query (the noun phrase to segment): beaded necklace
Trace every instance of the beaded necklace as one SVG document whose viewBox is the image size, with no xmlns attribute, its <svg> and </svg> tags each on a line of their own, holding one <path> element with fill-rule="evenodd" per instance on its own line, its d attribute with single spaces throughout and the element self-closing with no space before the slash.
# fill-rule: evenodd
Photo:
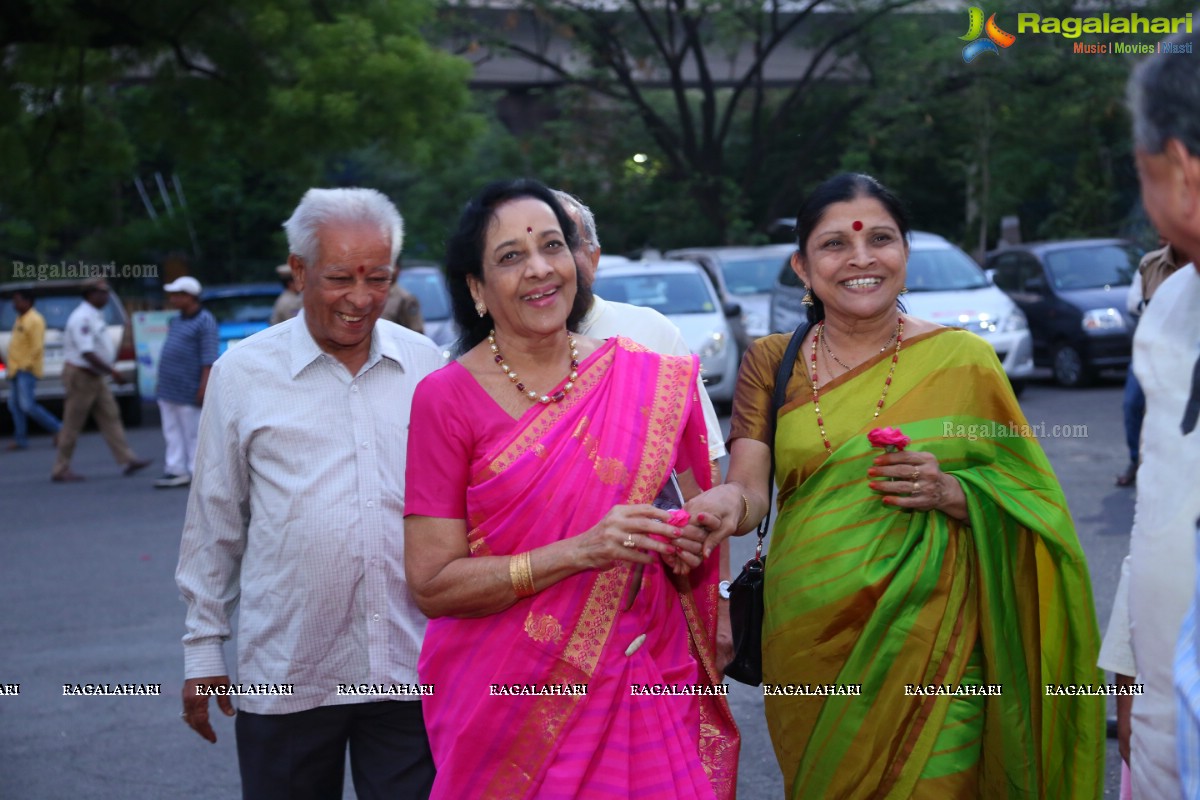
<svg viewBox="0 0 1200 800">
<path fill-rule="evenodd" d="M 820 339 L 824 345 L 824 335 L 825 321 L 823 320 L 818 324 L 811 348 L 811 386 L 813 394 L 813 402 L 819 428 L 827 457 L 833 454 L 832 446 L 825 430 L 823 417 L 819 404 L 819 396 L 817 366 L 817 343 Z M 873 419 L 878 418 L 883 406 L 892 381 L 898 360 L 898 356 L 902 345 L 904 321 L 902 315 L 898 320 L 897 327 L 894 335 L 895 343 L 895 350 L 892 356 L 891 365 L 884 383 L 882 392 L 873 415 Z"/>
<path fill-rule="evenodd" d="M 570 371 L 566 383 L 562 389 L 552 395 L 541 395 L 533 389 L 527 390 L 524 384 L 518 381 L 518 375 L 505 362 L 496 344 L 494 328 L 489 333 L 487 338 L 495 361 L 518 391 L 530 399 L 545 404 L 561 402 L 572 388 L 577 377 L 577 370 L 579 366 L 577 349 L 575 341 L 568 331 L 567 337 L 571 361 Z"/>
</svg>

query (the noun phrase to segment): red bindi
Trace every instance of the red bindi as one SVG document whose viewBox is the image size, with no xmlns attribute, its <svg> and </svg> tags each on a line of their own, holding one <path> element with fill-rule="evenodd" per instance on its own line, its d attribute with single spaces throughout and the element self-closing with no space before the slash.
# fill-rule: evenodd
<svg viewBox="0 0 1200 800">
<path fill-rule="evenodd" d="M 527 233 L 532 234 L 532 232 L 533 232 L 531 227 L 527 227 Z"/>
<path fill-rule="evenodd" d="M 365 268 L 364 267 L 360 265 L 357 269 L 358 269 L 358 274 L 362 276 L 365 272 Z"/>
<path fill-rule="evenodd" d="M 861 221 L 855 220 L 852 225 L 853 231 L 861 231 L 863 228 L 863 224 Z"/>
</svg>

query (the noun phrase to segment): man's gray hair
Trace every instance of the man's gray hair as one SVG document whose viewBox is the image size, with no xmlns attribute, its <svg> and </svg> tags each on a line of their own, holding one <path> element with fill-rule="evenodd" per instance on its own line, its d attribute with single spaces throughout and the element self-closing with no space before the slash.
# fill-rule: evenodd
<svg viewBox="0 0 1200 800">
<path fill-rule="evenodd" d="M 388 198 L 377 190 L 365 188 L 337 188 L 331 189 L 313 188 L 306 192 L 290 218 L 283 223 L 287 236 L 289 252 L 298 256 L 308 264 L 315 264 L 319 253 L 318 230 L 327 223 L 362 223 L 378 226 L 380 233 L 389 239 L 391 250 L 391 264 L 395 266 L 403 241 L 403 220 L 396 207 Z"/>
<path fill-rule="evenodd" d="M 1134 145 L 1151 155 L 1162 153 L 1168 139 L 1178 139 L 1193 156 L 1200 157 L 1200 32 L 1178 34 L 1162 41 L 1162 51 L 1146 58 L 1135 67 L 1128 84 L 1128 103 L 1133 119 Z"/>
<path fill-rule="evenodd" d="M 576 197 L 564 191 L 552 189 L 553 194 L 569 215 L 572 210 L 576 211 L 581 223 L 579 234 L 582 242 L 590 253 L 600 249 L 594 214 L 591 210 Z"/>
</svg>

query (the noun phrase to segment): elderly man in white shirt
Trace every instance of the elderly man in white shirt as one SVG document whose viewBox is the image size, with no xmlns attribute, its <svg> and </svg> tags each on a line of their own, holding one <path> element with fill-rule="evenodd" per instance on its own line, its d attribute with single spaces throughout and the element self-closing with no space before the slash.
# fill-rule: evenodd
<svg viewBox="0 0 1200 800">
<path fill-rule="evenodd" d="M 212 368 L 201 422 L 199 448 L 176 577 L 187 607 L 182 718 L 204 739 L 217 740 L 208 716 L 209 694 L 225 714 L 233 715 L 232 695 L 240 706 L 235 727 L 244 798 L 342 798 L 347 747 L 358 798 L 428 797 L 434 771 L 422 717 L 416 668 L 426 622 L 408 593 L 404 575 L 403 496 L 410 401 L 418 381 L 441 365 L 440 351 L 428 338 L 380 319 L 402 238 L 402 219 L 388 198 L 370 189 L 312 189 L 285 224 L 293 269 L 305 303 L 301 315 L 259 333 L 226 353 Z M 231 636 L 231 616 L 240 603 L 237 683 L 231 685 L 222 645 Z"/>
</svg>

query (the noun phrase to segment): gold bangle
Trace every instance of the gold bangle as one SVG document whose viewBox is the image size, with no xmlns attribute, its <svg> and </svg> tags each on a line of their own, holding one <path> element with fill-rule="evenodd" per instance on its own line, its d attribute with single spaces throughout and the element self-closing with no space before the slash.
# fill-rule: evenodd
<svg viewBox="0 0 1200 800">
<path fill-rule="evenodd" d="M 747 497 L 743 494 L 740 494 L 743 506 L 743 513 L 734 532 L 740 531 L 748 519 L 750 514 L 750 505 Z"/>
<path fill-rule="evenodd" d="M 509 569 L 511 582 L 515 593 L 518 598 L 528 597 L 536 593 L 532 573 L 530 552 L 524 552 L 510 557 Z"/>
</svg>

